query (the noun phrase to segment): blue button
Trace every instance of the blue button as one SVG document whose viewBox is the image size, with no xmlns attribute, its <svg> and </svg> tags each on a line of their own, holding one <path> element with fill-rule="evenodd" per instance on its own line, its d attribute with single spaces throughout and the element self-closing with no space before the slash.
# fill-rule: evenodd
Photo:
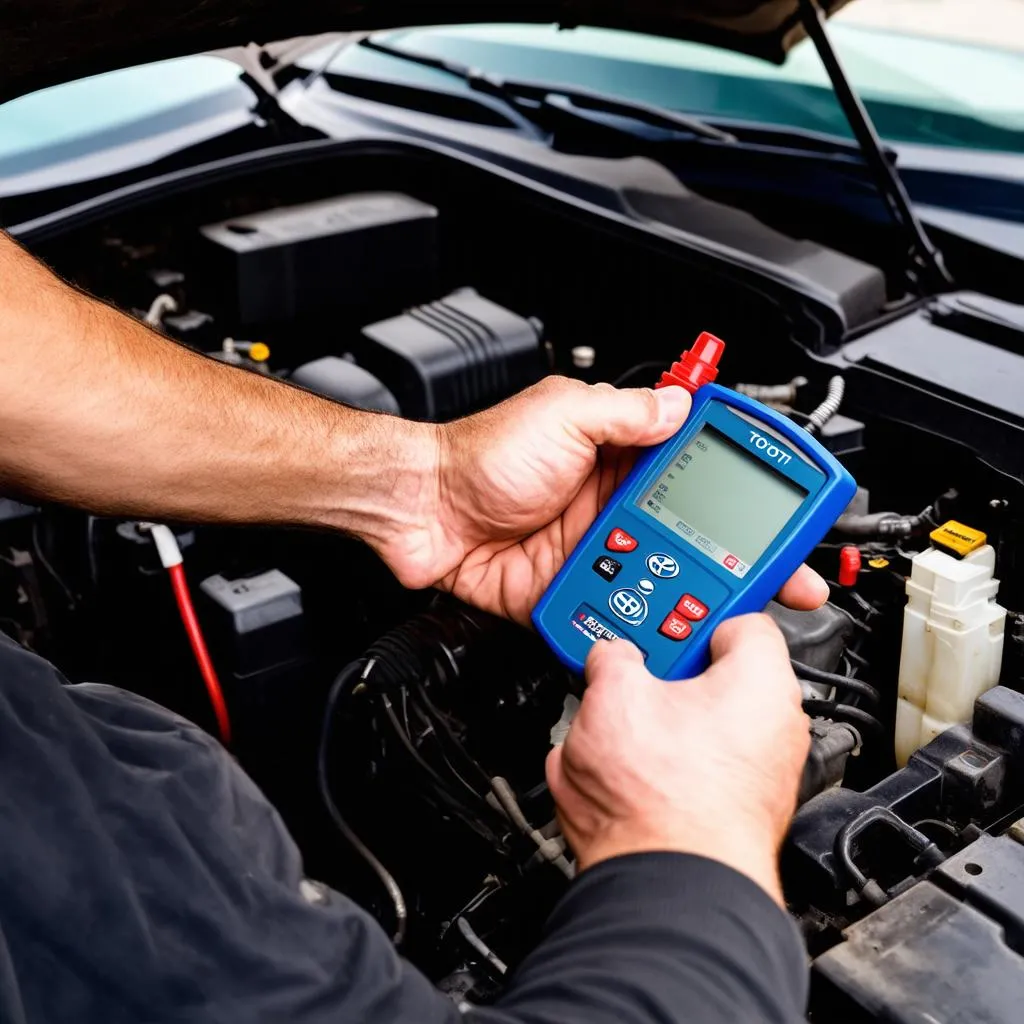
<svg viewBox="0 0 1024 1024">
<path fill-rule="evenodd" d="M 636 626 L 641 624 L 645 619 L 648 613 L 648 606 L 646 601 L 640 593 L 632 589 L 624 588 L 613 592 L 609 599 L 609 607 L 618 617 L 630 625 Z"/>
<path fill-rule="evenodd" d="M 679 571 L 679 567 L 678 563 L 672 556 L 662 553 L 654 553 L 647 557 L 646 564 L 648 569 L 653 575 L 663 579 L 672 578 L 678 575 Z"/>
</svg>

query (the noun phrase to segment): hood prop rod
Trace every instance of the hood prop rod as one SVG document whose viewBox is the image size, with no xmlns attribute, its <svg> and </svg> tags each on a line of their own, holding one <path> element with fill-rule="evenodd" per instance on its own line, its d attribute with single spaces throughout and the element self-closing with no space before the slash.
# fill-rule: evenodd
<svg viewBox="0 0 1024 1024">
<path fill-rule="evenodd" d="M 862 101 L 851 85 L 825 27 L 825 16 L 817 0 L 799 0 L 801 20 L 827 72 L 838 100 L 861 149 L 865 162 L 874 175 L 881 195 L 894 221 L 907 236 L 914 265 L 909 271 L 912 281 L 940 292 L 954 284 L 940 250 L 933 244 L 915 212 L 908 194 L 896 168 L 888 156 L 871 118 Z"/>
</svg>

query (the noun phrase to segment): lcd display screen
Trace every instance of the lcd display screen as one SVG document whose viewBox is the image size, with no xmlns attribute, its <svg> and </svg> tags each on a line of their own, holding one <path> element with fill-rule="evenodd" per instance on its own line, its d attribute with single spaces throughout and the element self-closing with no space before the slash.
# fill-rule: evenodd
<svg viewBox="0 0 1024 1024">
<path fill-rule="evenodd" d="M 807 497 L 807 491 L 754 456 L 714 427 L 706 425 L 685 445 L 637 505 L 687 543 L 698 549 L 740 578 L 762 555 Z"/>
</svg>

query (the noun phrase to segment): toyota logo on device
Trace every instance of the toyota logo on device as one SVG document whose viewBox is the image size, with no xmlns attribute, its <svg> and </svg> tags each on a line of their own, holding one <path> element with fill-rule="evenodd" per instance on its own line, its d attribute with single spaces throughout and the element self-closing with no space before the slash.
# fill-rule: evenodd
<svg viewBox="0 0 1024 1024">
<path fill-rule="evenodd" d="M 791 455 L 781 449 L 781 448 L 774 444 L 766 437 L 751 429 L 750 436 L 750 442 L 753 446 L 767 455 L 767 457 L 775 460 L 781 465 L 787 465 L 791 460 Z"/>
</svg>

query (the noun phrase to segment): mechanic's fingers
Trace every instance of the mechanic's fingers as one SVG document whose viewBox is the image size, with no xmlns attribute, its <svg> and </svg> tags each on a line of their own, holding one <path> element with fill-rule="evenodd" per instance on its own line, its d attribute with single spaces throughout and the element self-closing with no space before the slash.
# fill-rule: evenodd
<svg viewBox="0 0 1024 1024">
<path fill-rule="evenodd" d="M 598 384 L 567 394 L 566 420 L 596 445 L 610 444 L 622 447 L 651 445 L 664 441 L 680 428 L 689 412 L 691 404 L 690 394 L 682 388 L 673 386 L 660 389 L 619 389 L 607 384 Z"/>
<path fill-rule="evenodd" d="M 644 666 L 644 658 L 639 648 L 625 640 L 620 639 L 610 641 L 604 640 L 596 642 L 591 649 L 584 668 L 589 688 L 601 683 L 631 682 L 635 679 L 653 679 Z"/>
<path fill-rule="evenodd" d="M 804 563 L 783 586 L 778 595 L 779 601 L 794 610 L 813 610 L 824 604 L 829 598 L 829 586 L 820 575 Z"/>
</svg>

